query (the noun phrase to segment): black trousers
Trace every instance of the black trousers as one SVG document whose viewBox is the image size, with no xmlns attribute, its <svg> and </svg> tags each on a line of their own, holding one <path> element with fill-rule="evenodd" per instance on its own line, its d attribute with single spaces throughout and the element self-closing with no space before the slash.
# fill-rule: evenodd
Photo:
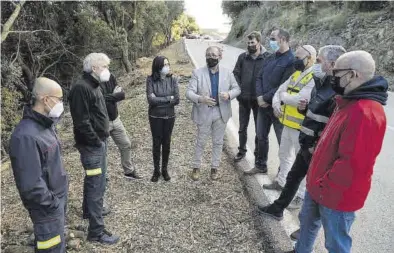
<svg viewBox="0 0 394 253">
<path fill-rule="evenodd" d="M 160 157 L 162 153 L 162 169 L 167 169 L 169 158 L 171 142 L 171 137 L 175 121 L 175 117 L 166 119 L 167 118 L 159 118 L 149 117 L 150 126 L 152 135 L 153 147 L 152 149 L 154 166 L 155 171 L 160 171 Z"/>
<path fill-rule="evenodd" d="M 274 207 L 279 211 L 283 212 L 286 207 L 288 207 L 292 200 L 295 196 L 301 182 L 305 177 L 307 173 L 312 156 L 309 150 L 301 148 L 296 157 L 296 159 L 291 169 L 288 174 L 286 179 L 286 183 L 278 199 L 274 201 Z"/>
<path fill-rule="evenodd" d="M 66 253 L 66 247 L 65 236 L 64 232 L 67 201 L 67 193 L 63 197 L 59 198 L 59 206 L 54 210 L 49 211 L 39 210 L 34 209 L 29 211 L 30 216 L 33 223 L 33 227 L 35 239 L 35 253 Z"/>
<path fill-rule="evenodd" d="M 259 107 L 256 99 L 243 99 L 241 98 L 238 100 L 239 104 L 239 133 L 238 131 L 239 137 L 239 153 L 244 154 L 247 152 L 246 146 L 247 140 L 247 130 L 249 123 L 250 117 L 250 113 L 253 112 L 253 116 L 255 125 L 255 131 L 257 131 L 257 123 L 258 109 Z M 256 157 L 257 155 L 258 143 L 257 133 L 255 136 L 255 149 L 254 153 Z"/>
<path fill-rule="evenodd" d="M 77 146 L 80 153 L 81 162 L 84 168 L 85 172 L 83 196 L 83 202 L 82 206 L 83 212 L 83 218 L 89 219 L 88 236 L 97 237 L 103 233 L 104 227 L 104 223 L 102 214 L 103 204 L 103 199 L 105 190 L 106 178 L 106 143 L 104 140 L 101 147 L 85 146 Z"/>
<path fill-rule="evenodd" d="M 280 146 L 281 137 L 283 126 L 273 112 L 273 108 L 270 106 L 266 108 L 259 107 L 258 111 L 257 124 L 258 149 L 258 155 L 255 164 L 256 168 L 262 168 L 267 167 L 268 154 L 269 148 L 269 135 L 272 125 L 273 125 L 277 140 Z"/>
</svg>

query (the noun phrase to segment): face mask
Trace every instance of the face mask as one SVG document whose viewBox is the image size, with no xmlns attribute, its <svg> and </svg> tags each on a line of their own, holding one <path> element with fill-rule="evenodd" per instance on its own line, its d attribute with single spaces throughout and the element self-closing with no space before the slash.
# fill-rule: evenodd
<svg viewBox="0 0 394 253">
<path fill-rule="evenodd" d="M 110 71 L 106 68 L 101 72 L 99 77 L 101 82 L 108 82 L 110 78 Z"/>
<path fill-rule="evenodd" d="M 51 109 L 49 113 L 48 112 L 48 117 L 51 118 L 59 118 L 63 112 L 64 110 L 63 102 L 61 102 L 57 103 L 53 108 L 50 108 L 49 106 L 47 106 Z"/>
<path fill-rule="evenodd" d="M 296 59 L 294 62 L 294 66 L 295 70 L 303 72 L 304 71 L 306 66 L 305 65 L 304 60 L 306 57 L 302 59 Z"/>
<path fill-rule="evenodd" d="M 322 68 L 321 64 L 314 64 L 313 67 L 313 74 L 317 77 L 321 79 L 326 75 L 326 73 L 322 71 Z"/>
<path fill-rule="evenodd" d="M 252 45 L 248 46 L 247 51 L 248 49 L 249 54 L 255 54 L 257 51 L 257 45 Z"/>
<path fill-rule="evenodd" d="M 161 74 L 166 75 L 170 72 L 170 70 L 169 66 L 164 66 L 161 71 Z"/>
<path fill-rule="evenodd" d="M 219 59 L 208 58 L 206 59 L 207 65 L 210 69 L 211 68 L 215 67 L 219 62 Z"/>
<path fill-rule="evenodd" d="M 347 74 L 347 73 L 342 76 L 338 77 L 339 76 L 332 76 L 330 82 L 331 82 L 331 86 L 334 91 L 338 94 L 340 95 L 344 95 L 345 89 L 350 83 L 350 81 L 343 87 L 340 86 L 340 82 L 341 78 Z"/>
<path fill-rule="evenodd" d="M 278 42 L 276 41 L 274 41 L 270 40 L 270 46 L 272 50 L 276 52 L 277 51 L 278 51 L 280 47 L 279 46 Z"/>
</svg>

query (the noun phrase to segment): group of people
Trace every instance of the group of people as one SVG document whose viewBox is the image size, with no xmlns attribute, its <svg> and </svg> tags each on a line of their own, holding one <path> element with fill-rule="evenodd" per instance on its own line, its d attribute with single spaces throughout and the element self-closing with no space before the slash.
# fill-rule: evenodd
<svg viewBox="0 0 394 253">
<path fill-rule="evenodd" d="M 231 100 L 237 98 L 239 105 L 240 124 L 239 133 L 239 151 L 234 159 L 237 163 L 246 155 L 247 128 L 252 111 L 256 129 L 255 146 L 255 167 L 245 174 L 267 173 L 268 137 L 272 124 L 279 144 L 280 169 L 273 184 L 263 186 L 269 190 L 282 190 L 281 195 L 272 205 L 257 208 L 263 213 L 281 221 L 285 207 L 299 208 L 303 204 L 300 214 L 301 229 L 292 235 L 298 239 L 294 252 L 303 253 L 311 252 L 319 228 L 323 225 L 326 237 L 326 246 L 329 252 L 350 252 L 351 242 L 349 231 L 355 217 L 354 212 L 362 207 L 369 191 L 374 163 L 381 148 L 386 125 L 386 120 L 382 105 L 386 104 L 388 84 L 384 78 L 375 76 L 375 63 L 371 55 L 364 51 L 347 52 L 343 47 L 335 45 L 324 46 L 317 51 L 310 45 L 302 45 L 293 53 L 289 46 L 290 34 L 282 29 L 273 29 L 269 43 L 273 53 L 269 53 L 262 44 L 262 35 L 258 32 L 253 32 L 247 36 L 248 50 L 240 55 L 233 71 L 221 66 L 222 50 L 216 46 L 210 46 L 206 51 L 206 66 L 193 71 L 186 93 L 186 98 L 193 103 L 192 118 L 197 127 L 195 150 L 190 177 L 196 181 L 200 179 L 200 171 L 204 148 L 209 136 L 212 142 L 211 180 L 218 180 L 225 129 L 232 112 Z M 36 252 L 65 252 L 65 237 L 64 232 L 68 187 L 68 177 L 63 164 L 60 144 L 55 127 L 63 112 L 63 93 L 59 84 L 47 78 L 41 77 L 36 79 L 32 93 L 34 100 L 31 106 L 25 106 L 23 118 L 12 133 L 10 145 L 10 156 L 15 179 L 23 204 L 28 211 L 34 227 Z M 109 70 L 110 58 L 102 53 L 91 53 L 84 59 L 82 76 L 71 88 L 68 98 L 73 124 L 74 138 L 85 174 L 82 206 L 83 218 L 89 220 L 87 240 L 107 244 L 116 244 L 120 238 L 105 229 L 103 217 L 110 212 L 110 207 L 103 203 L 107 179 L 107 143 L 110 135 L 119 149 L 124 176 L 130 179 L 141 179 L 132 161 L 131 142 L 118 114 L 118 103 L 125 98 L 125 93 Z M 150 181 L 157 182 L 161 176 L 166 181 L 172 180 L 168 168 L 172 132 L 176 118 L 175 107 L 180 101 L 178 79 L 171 74 L 169 59 L 158 55 L 152 62 L 152 73 L 146 79 L 146 95 L 149 106 L 148 113 L 152 136 L 153 173 Z M 308 174 L 306 186 L 304 178 Z"/>
<path fill-rule="evenodd" d="M 269 206 L 258 206 L 258 210 L 265 215 L 282 221 L 284 209 L 293 209 L 302 208 L 299 215 L 300 229 L 291 234 L 291 238 L 297 241 L 295 249 L 289 252 L 308 253 L 313 252 L 313 245 L 320 227 L 323 226 L 325 237 L 325 246 L 330 253 L 347 253 L 351 251 L 352 240 L 349 233 L 351 226 L 355 219 L 355 212 L 363 207 L 371 186 L 371 179 L 376 158 L 381 149 L 386 127 L 386 117 L 383 108 L 387 100 L 388 83 L 383 77 L 375 75 L 375 62 L 370 53 L 361 50 L 348 52 L 340 45 L 329 45 L 321 47 L 318 51 L 310 45 L 302 45 L 293 53 L 289 46 L 290 35 L 286 30 L 274 29 L 270 35 L 269 43 L 273 53 L 268 53 L 262 45 L 260 32 L 251 32 L 247 37 L 247 51 L 239 56 L 233 72 L 241 90 L 241 95 L 237 98 L 239 102 L 239 151 L 234 159 L 236 163 L 246 156 L 247 129 L 251 111 L 254 117 L 256 131 L 255 146 L 255 167 L 244 174 L 267 174 L 268 138 L 272 124 L 279 144 L 279 170 L 272 184 L 263 185 L 263 189 L 281 191 L 280 196 Z"/>
</svg>

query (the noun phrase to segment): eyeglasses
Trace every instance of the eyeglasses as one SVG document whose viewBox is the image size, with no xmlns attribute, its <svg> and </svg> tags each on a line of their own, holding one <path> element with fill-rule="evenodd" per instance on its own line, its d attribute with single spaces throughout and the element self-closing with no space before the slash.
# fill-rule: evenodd
<svg viewBox="0 0 394 253">
<path fill-rule="evenodd" d="M 270 41 L 276 41 L 276 39 L 274 38 L 270 38 Z"/>
<path fill-rule="evenodd" d="M 206 58 L 210 58 L 217 59 L 220 57 L 218 55 L 210 54 L 206 54 Z"/>
<path fill-rule="evenodd" d="M 336 76 L 336 74 L 342 71 L 346 71 L 348 72 L 343 75 L 343 76 L 347 74 L 349 71 L 353 71 L 354 69 L 349 68 L 347 69 L 334 69 L 332 70 L 333 74 L 333 76 Z"/>
</svg>

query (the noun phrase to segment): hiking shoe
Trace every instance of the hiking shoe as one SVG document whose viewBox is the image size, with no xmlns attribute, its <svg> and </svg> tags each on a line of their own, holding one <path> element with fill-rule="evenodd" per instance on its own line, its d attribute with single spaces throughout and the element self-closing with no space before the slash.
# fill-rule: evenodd
<svg viewBox="0 0 394 253">
<path fill-rule="evenodd" d="M 134 180 L 142 179 L 142 178 L 134 169 L 134 171 L 129 173 L 125 173 L 124 176 L 125 178 L 133 180 L 136 179 Z"/>
<path fill-rule="evenodd" d="M 291 240 L 296 241 L 299 239 L 300 235 L 300 229 L 299 229 L 295 231 L 290 235 Z"/>
<path fill-rule="evenodd" d="M 212 168 L 211 171 L 211 172 L 210 176 L 211 180 L 216 181 L 218 178 L 218 173 L 216 168 Z"/>
<path fill-rule="evenodd" d="M 283 187 L 279 185 L 280 184 L 276 181 L 275 181 L 271 184 L 265 184 L 264 183 L 263 188 L 269 190 L 273 190 L 282 191 Z"/>
<path fill-rule="evenodd" d="M 241 161 L 246 155 L 245 153 L 238 152 L 236 156 L 234 157 L 234 161 L 237 162 Z"/>
<path fill-rule="evenodd" d="M 300 209 L 302 207 L 303 201 L 301 198 L 297 196 L 297 197 L 294 198 L 287 208 L 287 209 L 291 210 L 296 209 Z"/>
<path fill-rule="evenodd" d="M 88 241 L 92 242 L 96 242 L 104 244 L 111 245 L 115 244 L 119 241 L 120 237 L 116 235 L 114 235 L 108 231 L 104 229 L 103 233 L 99 236 L 93 237 L 88 234 L 87 239 Z"/>
<path fill-rule="evenodd" d="M 271 217 L 279 221 L 283 219 L 283 212 L 278 212 L 277 210 L 273 210 L 275 209 L 273 205 L 267 205 L 269 206 L 262 207 L 258 206 L 258 211 L 263 214 Z"/>
<path fill-rule="evenodd" d="M 197 181 L 199 180 L 200 174 L 200 169 L 198 168 L 194 168 L 191 174 L 191 176 L 192 180 Z"/>
<path fill-rule="evenodd" d="M 254 175 L 259 173 L 262 174 L 266 174 L 268 170 L 267 167 L 256 167 L 258 166 L 255 167 L 248 171 L 244 171 L 244 174 L 249 175 Z"/>
</svg>

